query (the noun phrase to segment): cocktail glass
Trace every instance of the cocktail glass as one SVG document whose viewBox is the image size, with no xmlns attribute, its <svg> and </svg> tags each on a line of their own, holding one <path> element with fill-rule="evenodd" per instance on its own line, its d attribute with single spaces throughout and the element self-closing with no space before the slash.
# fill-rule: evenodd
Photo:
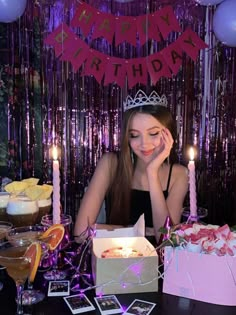
<svg viewBox="0 0 236 315">
<path fill-rule="evenodd" d="M 60 219 L 60 224 L 62 224 L 63 225 L 65 229 L 65 233 L 63 238 L 61 242 L 55 249 L 52 253 L 53 257 L 52 262 L 53 260 L 52 270 L 50 270 L 44 273 L 44 278 L 47 280 L 62 280 L 66 278 L 66 272 L 62 270 L 59 270 L 58 265 L 58 256 L 59 252 L 63 247 L 65 245 L 69 242 L 70 238 L 70 226 L 72 222 L 72 219 L 70 215 L 65 214 L 61 214 Z M 46 227 L 48 228 L 53 225 L 53 215 L 49 214 L 42 217 L 42 219 L 41 224 Z"/>
<path fill-rule="evenodd" d="M 12 229 L 8 231 L 7 236 L 8 241 L 14 244 L 15 243 L 24 242 L 28 245 L 32 244 L 31 243 L 36 241 L 40 243 L 42 251 L 41 260 L 47 255 L 48 251 L 47 241 L 51 238 L 49 237 L 48 239 L 44 238 L 42 241 L 41 237 L 42 235 L 47 229 L 47 227 L 43 226 L 36 225 L 34 226 L 28 226 L 12 228 Z M 28 276 L 27 289 L 22 292 L 22 304 L 25 305 L 30 305 L 35 304 L 41 301 L 45 298 L 44 294 L 38 290 L 33 290 L 33 285 L 34 279 Z"/>
<path fill-rule="evenodd" d="M 27 249 L 27 243 L 23 241 L 19 242 L 15 242 L 13 243 L 9 242 L 5 242 L 0 244 L 0 265 L 6 267 L 9 275 L 13 278 L 16 284 L 17 290 L 17 296 L 16 300 L 17 304 L 17 308 L 16 315 L 24 314 L 23 313 L 22 299 L 21 298 L 24 284 L 30 272 L 30 268 L 31 262 L 29 258 L 23 255 Z"/>
</svg>

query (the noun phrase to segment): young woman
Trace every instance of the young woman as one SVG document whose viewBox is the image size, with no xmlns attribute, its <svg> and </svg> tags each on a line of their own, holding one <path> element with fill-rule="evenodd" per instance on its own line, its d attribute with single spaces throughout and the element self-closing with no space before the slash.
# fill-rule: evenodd
<svg viewBox="0 0 236 315">
<path fill-rule="evenodd" d="M 117 227 L 134 225 L 143 212 L 145 217 L 146 235 L 154 234 L 157 242 L 160 235 L 158 231 L 169 215 L 174 225 L 180 222 L 183 203 L 188 189 L 188 177 L 187 170 L 184 166 L 175 163 L 175 152 L 174 148 L 176 133 L 175 121 L 166 106 L 167 102 L 165 96 L 160 97 L 155 91 L 148 96 L 140 89 L 133 99 L 128 95 L 124 108 L 123 126 L 121 134 L 120 153 L 105 153 L 98 163 L 94 174 L 82 200 L 75 224 L 74 235 L 80 235 L 89 226 L 94 225 L 103 202 L 106 197 L 107 225 L 96 225 L 96 228 L 113 229 Z"/>
</svg>

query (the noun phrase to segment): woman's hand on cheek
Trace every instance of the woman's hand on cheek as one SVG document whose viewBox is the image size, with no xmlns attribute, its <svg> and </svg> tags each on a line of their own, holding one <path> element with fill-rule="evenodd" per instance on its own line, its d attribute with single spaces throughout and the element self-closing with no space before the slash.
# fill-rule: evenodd
<svg viewBox="0 0 236 315">
<path fill-rule="evenodd" d="M 170 132 L 167 128 L 163 128 L 161 132 L 162 133 L 163 145 L 164 145 L 163 154 L 165 156 L 164 161 L 170 154 L 170 152 L 173 146 L 174 141 L 173 140 L 172 136 Z"/>
<path fill-rule="evenodd" d="M 156 147 L 154 152 L 153 154 L 153 158 L 149 163 L 147 167 L 147 171 L 148 170 L 158 169 L 170 154 L 171 149 L 173 145 L 173 140 L 172 136 L 170 132 L 167 128 L 163 129 L 162 128 L 161 135 L 160 144 Z"/>
</svg>

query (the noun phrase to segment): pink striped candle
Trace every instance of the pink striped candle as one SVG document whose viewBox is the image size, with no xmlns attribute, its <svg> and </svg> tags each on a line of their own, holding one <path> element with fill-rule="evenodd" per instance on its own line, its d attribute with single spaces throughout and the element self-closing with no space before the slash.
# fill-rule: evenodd
<svg viewBox="0 0 236 315">
<path fill-rule="evenodd" d="M 53 162 L 53 224 L 57 224 L 60 223 L 60 175 L 59 164 L 57 147 L 54 146 L 52 150 Z"/>
<path fill-rule="evenodd" d="M 189 153 L 190 159 L 188 164 L 189 176 L 189 183 L 190 201 L 190 216 L 197 219 L 197 206 L 196 189 L 195 170 L 194 153 L 194 149 L 191 147 L 189 151 Z"/>
</svg>

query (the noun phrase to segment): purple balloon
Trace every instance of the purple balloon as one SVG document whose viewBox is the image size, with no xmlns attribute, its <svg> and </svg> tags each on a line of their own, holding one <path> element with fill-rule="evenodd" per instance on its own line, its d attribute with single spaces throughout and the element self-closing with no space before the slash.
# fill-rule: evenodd
<svg viewBox="0 0 236 315">
<path fill-rule="evenodd" d="M 213 19 L 213 30 L 215 34 L 216 38 L 224 44 L 231 47 L 236 47 L 236 1 L 234 0 L 227 0 L 218 6 L 214 14 Z"/>
<path fill-rule="evenodd" d="M 16 20 L 24 13 L 26 6 L 27 0 L 0 0 L 0 22 L 8 23 Z"/>
<path fill-rule="evenodd" d="M 195 0 L 196 2 L 202 5 L 208 6 L 212 5 L 216 5 L 224 1 L 222 0 Z"/>
</svg>

